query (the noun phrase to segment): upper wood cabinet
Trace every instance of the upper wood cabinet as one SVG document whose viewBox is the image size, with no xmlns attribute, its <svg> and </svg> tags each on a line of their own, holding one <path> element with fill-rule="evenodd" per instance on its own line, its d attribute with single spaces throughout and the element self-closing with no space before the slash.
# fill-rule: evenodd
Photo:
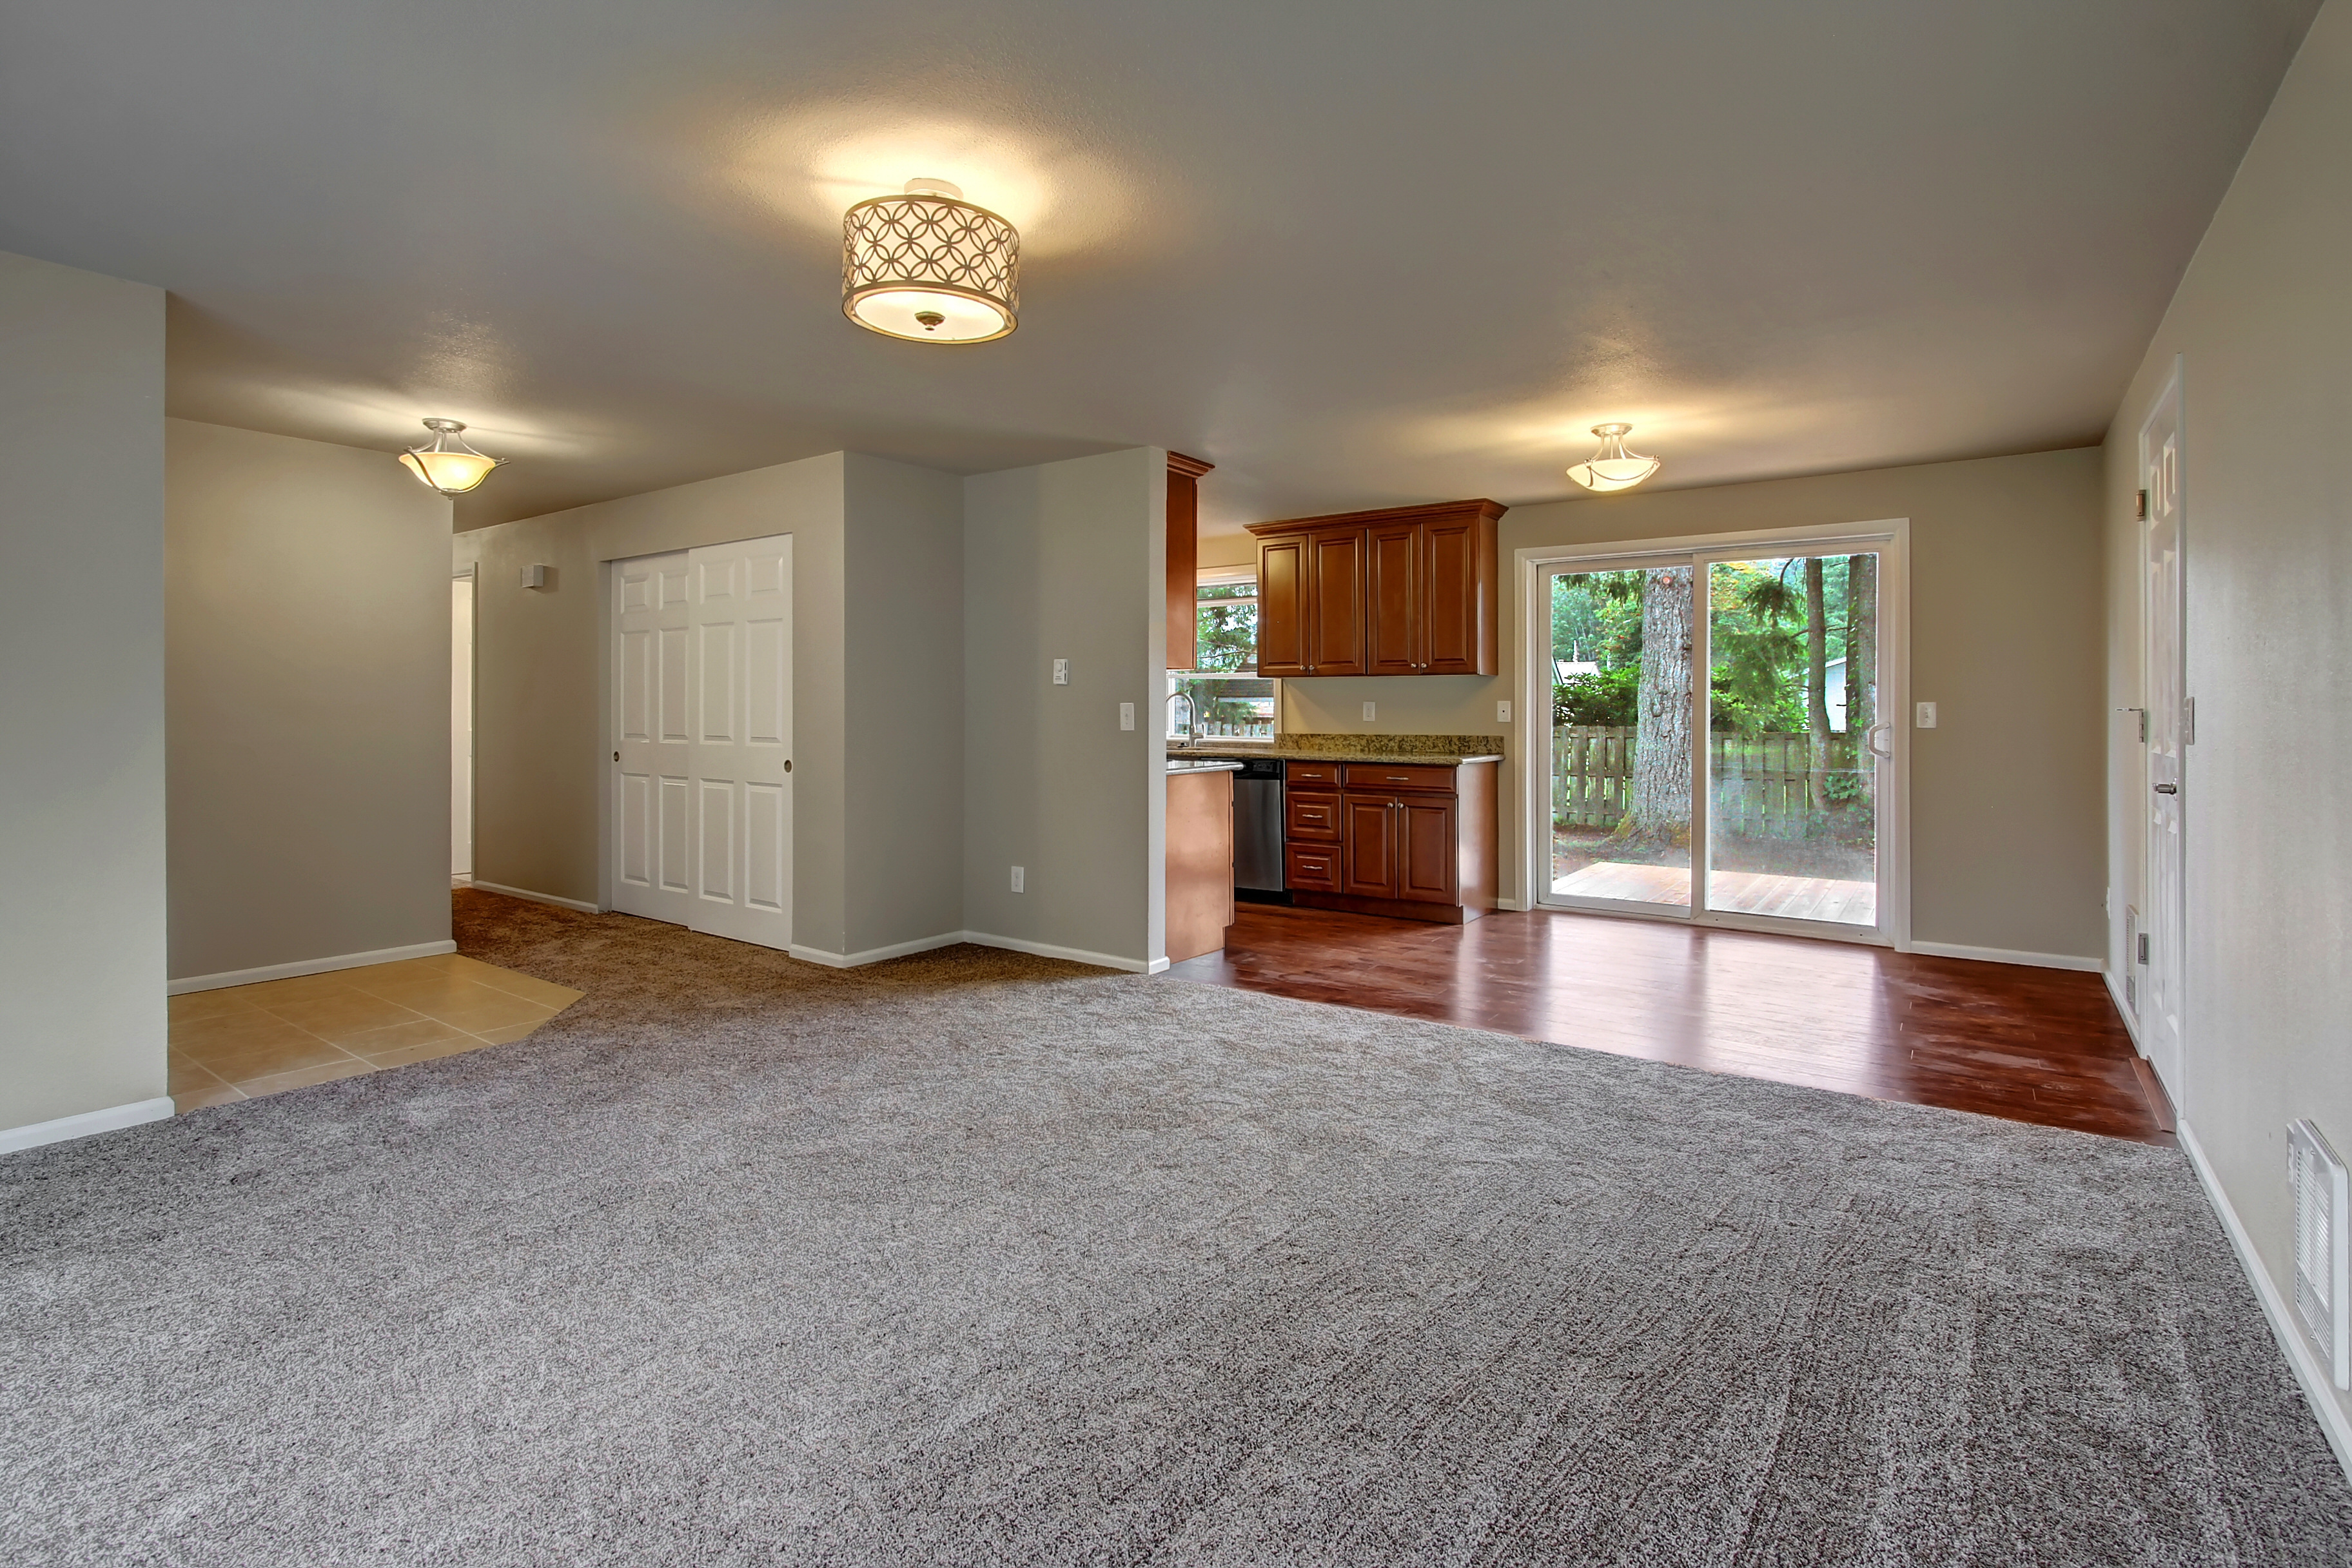
<svg viewBox="0 0 2352 1568">
<path fill-rule="evenodd" d="M 1190 671 L 1198 666 L 1198 532 L 1197 479 L 1214 466 L 1172 451 L 1168 453 L 1165 523 L 1166 560 L 1167 668 Z"/>
<path fill-rule="evenodd" d="M 1497 521 L 1505 509 L 1492 500 L 1474 500 L 1432 506 L 1294 520 L 1251 526 L 1259 542 L 1259 671 L 1270 677 L 1497 673 Z"/>
</svg>

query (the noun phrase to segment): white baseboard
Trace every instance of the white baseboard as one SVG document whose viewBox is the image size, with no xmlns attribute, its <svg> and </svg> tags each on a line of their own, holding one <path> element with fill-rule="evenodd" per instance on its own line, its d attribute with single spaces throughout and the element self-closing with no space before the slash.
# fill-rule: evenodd
<svg viewBox="0 0 2352 1568">
<path fill-rule="evenodd" d="M 1907 944 L 1907 951 L 1919 954 L 2077 972 L 2101 972 L 2105 968 L 2102 958 L 2005 950 L 1914 940 Z"/>
<path fill-rule="evenodd" d="M 967 931 L 961 934 L 961 940 L 982 945 L 1132 973 L 1159 973 L 1170 966 L 1165 957 L 1146 961 L 989 933 Z"/>
<path fill-rule="evenodd" d="M 789 949 L 790 957 L 832 968 L 846 969 L 939 949 L 965 942 L 968 936 L 961 930 L 845 954 L 794 943 Z"/>
<path fill-rule="evenodd" d="M 173 980 L 168 983 L 167 994 L 175 995 L 447 953 L 457 952 L 455 941 L 441 941 Z"/>
<path fill-rule="evenodd" d="M 1527 906 L 1519 900 L 1498 897 L 1496 901 L 1496 910 L 1518 912 L 1524 911 Z"/>
<path fill-rule="evenodd" d="M 592 914 L 605 913 L 595 903 L 573 900 L 559 896 L 474 879 L 469 883 L 475 889 Z"/>
<path fill-rule="evenodd" d="M 453 889 L 473 886 L 473 876 L 469 873 L 452 873 L 451 885 Z"/>
<path fill-rule="evenodd" d="M 2338 1463 L 2352 1479 L 2352 1415 L 2348 1415 L 2269 1273 L 2187 1121 L 2182 1121 L 2177 1131 L 2180 1143 L 2221 1222 L 2242 1268 L 2253 1287 L 2269 1324 Z"/>
<path fill-rule="evenodd" d="M 173 1116 L 175 1110 L 174 1101 L 167 1096 L 0 1131 L 0 1152 L 7 1152 L 100 1133 Z"/>
</svg>

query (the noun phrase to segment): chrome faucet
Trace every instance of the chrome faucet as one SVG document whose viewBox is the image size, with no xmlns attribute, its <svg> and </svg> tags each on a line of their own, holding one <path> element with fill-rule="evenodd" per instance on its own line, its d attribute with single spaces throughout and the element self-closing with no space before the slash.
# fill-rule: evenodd
<svg viewBox="0 0 2352 1568">
<path fill-rule="evenodd" d="M 1177 725 L 1172 705 L 1182 703 L 1181 745 L 1189 747 L 1197 742 L 1193 703 L 1188 694 L 1180 689 L 1171 693 L 1167 701 L 1171 707 L 1168 727 L 1170 739 L 1175 739 Z"/>
</svg>

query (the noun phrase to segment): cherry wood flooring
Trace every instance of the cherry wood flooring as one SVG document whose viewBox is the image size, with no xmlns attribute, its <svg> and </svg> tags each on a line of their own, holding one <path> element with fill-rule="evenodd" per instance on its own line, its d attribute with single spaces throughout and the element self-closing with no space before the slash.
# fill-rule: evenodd
<svg viewBox="0 0 2352 1568">
<path fill-rule="evenodd" d="M 1459 927 L 1244 903 L 1222 951 L 1172 965 L 1167 977 L 1475 1026 L 1548 1041 L 1894 1100 L 1932 1105 L 2172 1146 L 2172 1114 L 2139 1059 L 2098 974 L 1920 956 L 1845 942 L 1687 927 L 1669 922 L 1556 912 L 1500 912 Z"/>
</svg>

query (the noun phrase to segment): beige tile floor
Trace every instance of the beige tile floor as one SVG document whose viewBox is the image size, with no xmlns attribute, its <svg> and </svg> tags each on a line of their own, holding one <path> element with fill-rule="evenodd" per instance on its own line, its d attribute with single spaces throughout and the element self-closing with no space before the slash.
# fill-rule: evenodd
<svg viewBox="0 0 2352 1568">
<path fill-rule="evenodd" d="M 180 1112 L 520 1039 L 583 994 L 454 953 L 175 996 L 170 1000 L 170 1089 Z"/>
</svg>

